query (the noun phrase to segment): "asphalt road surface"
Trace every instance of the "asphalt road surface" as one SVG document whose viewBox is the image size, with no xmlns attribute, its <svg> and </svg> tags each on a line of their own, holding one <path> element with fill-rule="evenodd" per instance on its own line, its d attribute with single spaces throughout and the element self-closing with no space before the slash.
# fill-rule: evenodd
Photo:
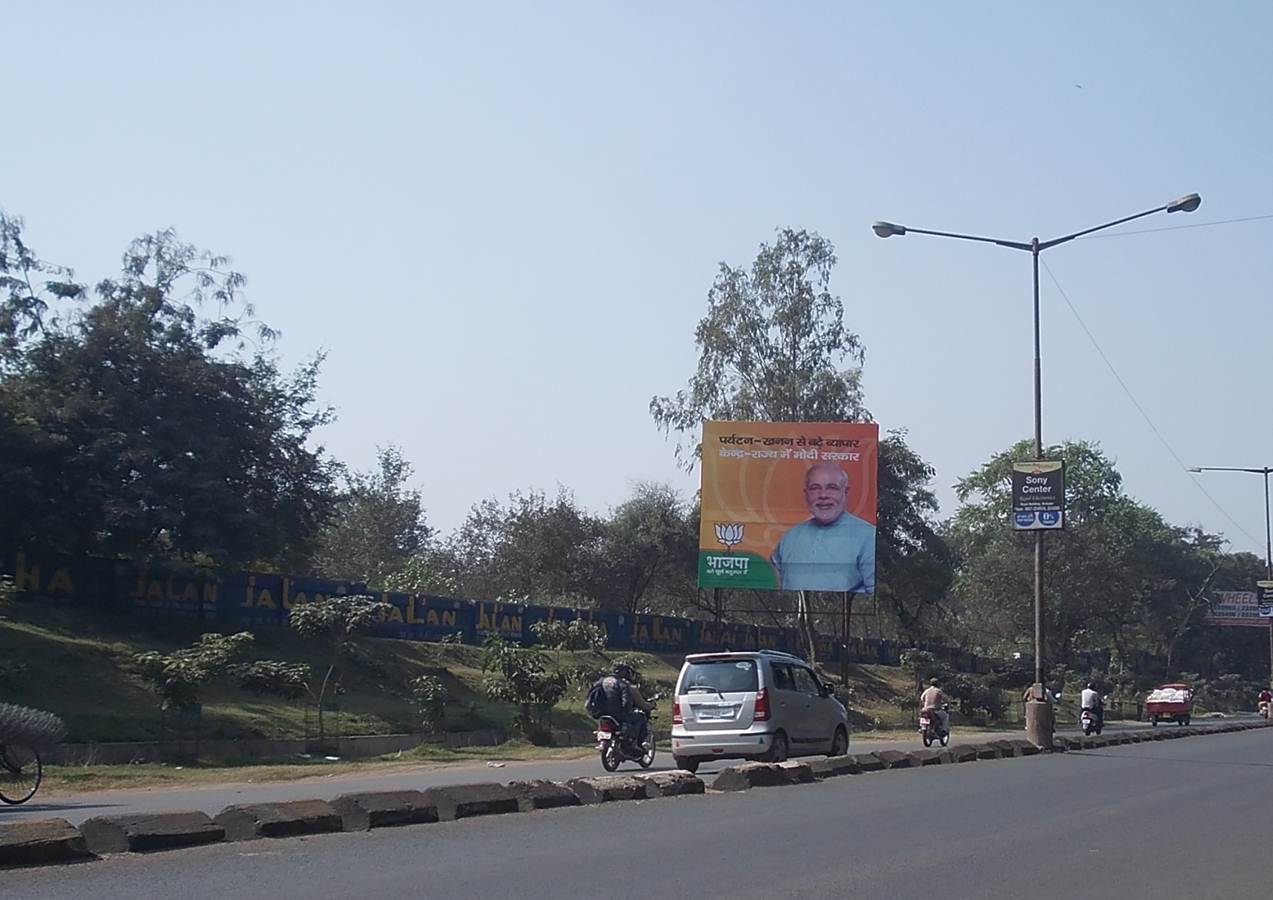
<svg viewBox="0 0 1273 900">
<path fill-rule="evenodd" d="M 24 898 L 247 897 L 444 897 L 450 899 L 604 897 L 610 900 L 694 897 L 842 898 L 846 897 L 931 898 L 1228 898 L 1269 896 L 1267 828 L 1273 803 L 1273 729 L 1079 752 L 841 777 L 817 784 L 522 814 L 368 832 L 218 845 L 149 855 L 121 855 L 81 865 L 0 872 L 0 893 L 8 900 Z"/>
<path fill-rule="evenodd" d="M 0 807 L 0 822 L 58 816 L 76 824 L 92 816 L 175 810 L 201 810 L 213 816 L 229 805 L 303 799 L 330 799 L 347 792 L 411 789 L 485 781 L 507 782 L 517 780 L 544 779 L 562 781 L 572 778 L 605 774 L 594 753 L 576 760 L 545 762 L 510 762 L 498 767 L 489 767 L 483 762 L 396 768 L 372 772 L 332 776 L 318 776 L 283 782 L 208 784 L 179 788 L 167 787 L 55 794 L 41 790 L 29 803 L 19 807 Z M 903 740 L 874 740 L 853 738 L 849 749 L 853 754 L 885 749 L 915 750 L 922 746 L 917 735 Z M 957 728 L 951 743 L 973 743 L 988 740 L 1023 737 L 1023 732 L 964 732 Z M 670 754 L 660 752 L 650 772 L 675 768 Z M 709 778 L 732 761 L 702 765 L 698 774 Z M 1109 723 L 1105 731 L 1145 728 L 1145 723 Z M 634 763 L 624 763 L 619 772 L 641 771 Z"/>
</svg>

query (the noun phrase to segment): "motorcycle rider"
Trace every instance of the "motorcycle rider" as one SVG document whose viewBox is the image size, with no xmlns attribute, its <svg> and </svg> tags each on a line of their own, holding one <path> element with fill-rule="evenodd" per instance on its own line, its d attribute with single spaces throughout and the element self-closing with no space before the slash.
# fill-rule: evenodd
<svg viewBox="0 0 1273 900">
<path fill-rule="evenodd" d="M 648 715 L 655 707 L 642 696 L 638 683 L 638 677 L 631 667 L 621 662 L 616 662 L 613 667 L 611 675 L 605 677 L 601 683 L 606 695 L 609 708 L 609 715 L 615 719 L 624 730 L 630 740 L 637 746 L 643 746 L 648 726 Z"/>
<path fill-rule="evenodd" d="M 1267 687 L 1259 693 L 1257 709 L 1260 714 L 1267 717 L 1270 705 L 1273 700 L 1273 695 Z"/>
<path fill-rule="evenodd" d="M 1103 701 L 1093 682 L 1089 682 L 1081 693 L 1080 706 L 1081 711 L 1090 710 L 1095 718 L 1096 728 L 1098 732 L 1103 728 Z"/>
<path fill-rule="evenodd" d="M 949 713 L 946 708 L 950 701 L 939 686 L 939 679 L 934 677 L 929 679 L 929 686 L 920 694 L 920 707 L 922 712 L 936 717 L 942 731 L 949 734 Z"/>
</svg>

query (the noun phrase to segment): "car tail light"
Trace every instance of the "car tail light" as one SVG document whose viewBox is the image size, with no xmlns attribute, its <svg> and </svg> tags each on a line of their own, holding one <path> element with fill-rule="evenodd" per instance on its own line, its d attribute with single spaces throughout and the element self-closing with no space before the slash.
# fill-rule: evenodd
<svg viewBox="0 0 1273 900">
<path fill-rule="evenodd" d="M 769 700 L 766 690 L 762 688 L 757 692 L 755 700 L 753 721 L 768 721 L 771 715 L 770 711 Z"/>
<path fill-rule="evenodd" d="M 679 701 L 674 701 L 672 709 L 672 723 L 675 725 L 683 724 L 683 717 Z"/>
</svg>

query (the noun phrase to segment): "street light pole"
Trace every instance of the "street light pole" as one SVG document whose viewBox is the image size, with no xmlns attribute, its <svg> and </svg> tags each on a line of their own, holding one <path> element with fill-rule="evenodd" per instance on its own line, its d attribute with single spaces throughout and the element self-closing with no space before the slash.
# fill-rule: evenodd
<svg viewBox="0 0 1273 900">
<path fill-rule="evenodd" d="M 1186 470 L 1196 473 L 1211 471 L 1242 472 L 1263 475 L 1266 518 L 1266 579 L 1273 582 L 1273 518 L 1270 514 L 1270 495 L 1269 476 L 1273 471 L 1273 467 L 1225 467 L 1191 466 Z M 1270 618 L 1269 626 L 1270 685 L 1273 686 L 1273 618 Z"/>
<path fill-rule="evenodd" d="M 1200 206 L 1201 198 L 1197 193 L 1186 195 L 1166 204 L 1109 222 L 1046 241 L 1034 237 L 1029 242 L 1008 240 L 967 234 L 913 228 L 886 221 L 876 221 L 871 228 L 878 237 L 885 238 L 913 233 L 984 243 L 1027 252 L 1032 255 L 1033 269 L 1034 388 L 1035 459 L 1043 459 L 1041 407 L 1041 355 L 1039 283 L 1039 253 L 1084 236 L 1157 213 L 1193 212 Z M 1044 603 L 1043 580 L 1044 543 L 1042 531 L 1036 531 L 1034 562 L 1034 620 L 1035 698 L 1047 698 L 1047 692 L 1042 690 L 1044 673 Z M 1046 720 L 1047 744 L 1051 743 L 1051 717 Z M 1037 735 L 1034 739 L 1038 744 L 1041 739 Z"/>
</svg>

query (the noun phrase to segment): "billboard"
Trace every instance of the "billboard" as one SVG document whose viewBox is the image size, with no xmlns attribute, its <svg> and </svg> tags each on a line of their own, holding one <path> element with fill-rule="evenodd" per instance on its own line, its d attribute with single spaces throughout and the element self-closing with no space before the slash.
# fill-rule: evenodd
<svg viewBox="0 0 1273 900">
<path fill-rule="evenodd" d="M 877 423 L 783 423 L 708 421 L 704 423 L 702 447 L 701 519 L 698 572 L 701 587 L 874 592 L 878 446 Z"/>
<path fill-rule="evenodd" d="M 1261 615 L 1258 594 L 1250 591 L 1214 591 L 1211 596 L 1208 610 L 1204 618 L 1206 624 L 1226 626 L 1260 627 L 1265 628 L 1269 627 L 1270 619 Z"/>
<path fill-rule="evenodd" d="M 1035 461 L 1013 463 L 1012 482 L 1013 523 L 1015 530 L 1043 530 L 1060 529 L 1064 527 L 1064 461 Z"/>
</svg>

